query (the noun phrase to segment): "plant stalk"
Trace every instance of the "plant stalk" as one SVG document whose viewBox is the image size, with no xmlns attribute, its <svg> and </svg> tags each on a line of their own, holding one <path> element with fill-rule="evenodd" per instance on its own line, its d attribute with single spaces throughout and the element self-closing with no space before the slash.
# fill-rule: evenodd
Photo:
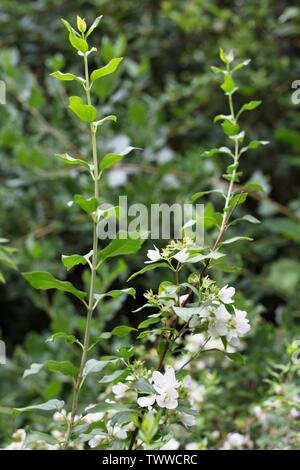
<svg viewBox="0 0 300 470">
<path fill-rule="evenodd" d="M 72 402 L 71 415 L 68 423 L 68 427 L 65 441 L 63 445 L 64 451 L 68 448 L 78 408 L 78 404 L 81 387 L 84 379 L 83 374 L 84 369 L 87 359 L 90 340 L 90 333 L 93 310 L 96 278 L 97 274 L 97 257 L 98 247 L 97 226 L 97 222 L 96 218 L 93 218 L 93 251 L 91 269 L 91 274 L 88 305 L 83 347 L 79 371 L 75 384 L 74 389 Z M 90 128 L 93 162 L 94 197 L 98 200 L 99 195 L 98 180 L 99 182 L 98 171 L 98 160 L 96 138 L 96 132 L 91 123 Z M 88 63 L 87 56 L 85 53 L 84 57 L 85 79 L 85 86 L 87 102 L 90 106 L 91 102 Z"/>
</svg>

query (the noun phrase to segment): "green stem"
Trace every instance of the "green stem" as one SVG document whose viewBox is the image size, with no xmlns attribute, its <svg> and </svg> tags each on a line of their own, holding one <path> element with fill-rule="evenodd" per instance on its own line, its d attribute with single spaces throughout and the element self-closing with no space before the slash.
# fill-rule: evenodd
<svg viewBox="0 0 300 470">
<path fill-rule="evenodd" d="M 80 391 L 84 380 L 83 373 L 87 359 L 89 347 L 91 323 L 93 311 L 95 288 L 97 272 L 97 256 L 98 248 L 97 225 L 97 220 L 93 217 L 93 251 L 91 269 L 91 276 L 89 293 L 89 297 L 85 330 L 83 348 L 79 371 L 74 387 L 71 414 L 68 424 L 68 427 L 65 441 L 63 445 L 63 449 L 67 449 L 69 445 L 76 415 L 77 413 Z M 91 123 L 90 128 L 92 150 L 94 170 L 93 169 L 94 191 L 94 197 L 98 200 L 99 195 L 98 180 L 98 160 L 96 138 L 96 134 L 92 124 Z M 91 102 L 89 79 L 88 63 L 86 54 L 84 55 L 85 77 L 86 82 L 85 86 L 87 102 L 90 106 Z"/>
<path fill-rule="evenodd" d="M 232 173 L 229 185 L 226 197 L 225 205 L 223 211 L 223 215 L 222 222 L 220 230 L 220 233 L 223 233 L 227 223 L 228 219 L 228 209 L 230 202 L 231 198 L 237 171 L 237 167 L 236 169 L 235 167 Z M 239 148 L 238 141 L 236 138 L 235 143 L 234 164 L 235 165 L 237 165 L 239 156 Z"/>
</svg>

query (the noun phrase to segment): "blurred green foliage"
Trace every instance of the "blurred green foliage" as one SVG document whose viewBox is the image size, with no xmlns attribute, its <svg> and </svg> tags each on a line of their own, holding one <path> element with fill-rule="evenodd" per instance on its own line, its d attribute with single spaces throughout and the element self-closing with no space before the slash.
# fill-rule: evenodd
<svg viewBox="0 0 300 470">
<path fill-rule="evenodd" d="M 230 367 L 217 370 L 216 386 L 198 429 L 197 439 L 207 439 L 206 433 L 216 429 L 223 433 L 234 431 L 240 422 L 248 419 L 251 407 L 274 392 L 276 386 L 264 381 L 269 377 L 271 364 L 288 363 L 287 346 L 300 336 L 300 195 L 299 186 L 300 116 L 298 107 L 291 102 L 291 83 L 300 77 L 300 8 L 289 1 L 256 0 L 250 1 L 183 0 L 167 1 L 144 0 L 112 1 L 103 0 L 63 2 L 56 0 L 25 1 L 3 0 L 0 18 L 0 79 L 6 83 L 7 102 L 0 111 L 0 237 L 8 238 L 15 251 L 7 254 L 21 271 L 44 270 L 64 276 L 58 253 L 85 253 L 89 247 L 89 226 L 76 208 L 66 205 L 74 193 L 90 193 L 90 181 L 80 170 L 68 171 L 53 155 L 65 152 L 84 156 L 89 149 L 88 138 L 67 110 L 67 97 L 63 84 L 48 75 L 56 69 L 79 73 L 73 65 L 72 50 L 64 51 L 65 30 L 58 24 L 61 16 L 73 23 L 77 13 L 89 21 L 101 13 L 104 19 L 94 38 L 105 64 L 113 57 L 125 55 L 124 63 L 114 78 L 106 77 L 95 84 L 99 105 L 106 114 L 118 114 L 118 124 L 102 129 L 101 152 L 119 150 L 128 144 L 145 149 L 112 170 L 102 189 L 103 201 L 116 203 L 119 194 L 127 194 L 130 202 L 185 202 L 196 192 L 218 186 L 225 165 L 223 159 L 211 161 L 199 158 L 200 152 L 222 144 L 222 132 L 212 125 L 212 118 L 224 109 L 223 98 L 210 67 L 216 64 L 220 45 L 226 50 L 233 48 L 238 59 L 251 58 L 251 66 L 240 72 L 240 105 L 253 99 L 263 99 L 263 104 L 245 121 L 249 138 L 267 140 L 272 144 L 251 153 L 242 163 L 244 179 L 260 183 L 266 190 L 265 196 L 254 193 L 237 213 L 238 217 L 250 212 L 263 222 L 232 230 L 233 234 L 252 236 L 256 241 L 246 246 L 239 242 L 230 254 L 231 262 L 241 267 L 238 272 L 214 273 L 217 281 L 234 283 L 240 290 L 254 325 L 252 336 L 246 343 L 247 366 L 243 368 Z M 0 244 L 0 269 L 6 279 L 6 284 L 0 284 L 0 330 L 9 354 L 8 364 L 0 367 L 0 441 L 5 441 L 19 422 L 13 422 L 8 407 L 54 397 L 61 391 L 67 396 L 70 390 L 57 376 L 44 371 L 39 378 L 29 378 L 21 382 L 22 371 L 31 363 L 53 358 L 63 360 L 71 354 L 67 344 L 43 342 L 53 331 L 83 331 L 83 322 L 80 307 L 60 293 L 42 295 L 32 290 L 8 262 L 1 262 L 4 244 Z M 143 318 L 142 313 L 132 314 L 134 301 L 120 298 L 107 301 L 100 317 L 95 317 L 93 327 L 96 334 L 124 320 L 135 325 Z M 100 276 L 101 289 L 120 286 L 143 263 L 145 250 L 141 250 L 139 255 L 117 262 Z M 144 287 L 158 286 L 161 274 L 157 271 L 152 271 L 132 282 L 138 293 L 137 302 L 139 306 Z M 208 214 L 218 209 L 218 199 L 212 198 L 205 208 Z M 87 386 L 87 400 L 95 401 L 99 390 Z M 69 276 L 79 287 L 82 282 L 80 268 Z M 270 444 L 261 434 L 256 444 L 266 449 Z M 108 343 L 101 341 L 98 349 L 103 353 L 110 352 Z M 76 93 L 77 84 L 70 83 L 70 92 Z M 292 438 L 285 446 L 296 446 Z M 97 58 L 95 65 L 104 65 Z M 288 381 L 287 388 L 296 387 Z"/>
</svg>

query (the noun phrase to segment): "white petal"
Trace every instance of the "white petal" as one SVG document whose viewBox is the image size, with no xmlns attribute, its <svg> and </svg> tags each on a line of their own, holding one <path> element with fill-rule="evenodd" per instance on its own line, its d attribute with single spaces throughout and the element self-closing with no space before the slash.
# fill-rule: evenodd
<svg viewBox="0 0 300 470">
<path fill-rule="evenodd" d="M 184 249 L 180 251 L 175 255 L 172 257 L 178 261 L 178 262 L 183 263 L 189 258 L 189 254 L 187 253 L 186 249 Z"/>
<path fill-rule="evenodd" d="M 96 447 L 100 444 L 102 439 L 103 439 L 103 436 L 97 435 L 95 436 L 91 439 L 90 439 L 88 443 L 91 448 L 95 448 Z"/>
<path fill-rule="evenodd" d="M 166 383 L 168 387 L 169 388 L 173 388 L 178 386 L 179 385 L 176 379 L 175 373 L 173 368 L 172 367 L 168 367 L 166 370 L 164 377 Z"/>
<path fill-rule="evenodd" d="M 152 379 L 153 383 L 155 389 L 159 392 L 165 388 L 165 380 L 164 376 L 161 372 L 157 371 L 154 371 L 152 375 Z"/>
<path fill-rule="evenodd" d="M 152 406 L 154 404 L 156 397 L 155 395 L 147 395 L 149 396 L 139 397 L 137 401 L 137 403 L 140 405 L 138 406 L 145 407 Z"/>
<path fill-rule="evenodd" d="M 166 401 L 165 407 L 168 409 L 176 409 L 178 405 L 178 401 L 176 400 L 171 400 L 167 402 Z"/>
</svg>

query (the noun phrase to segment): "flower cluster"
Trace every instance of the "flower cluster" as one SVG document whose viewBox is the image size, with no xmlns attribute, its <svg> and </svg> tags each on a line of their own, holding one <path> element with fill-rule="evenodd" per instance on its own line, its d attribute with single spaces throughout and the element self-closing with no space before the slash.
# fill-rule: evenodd
<svg viewBox="0 0 300 470">
<path fill-rule="evenodd" d="M 225 338 L 228 344 L 234 347 L 239 347 L 240 343 L 239 338 L 244 336 L 250 329 L 249 321 L 246 312 L 238 309 L 233 304 L 233 297 L 235 293 L 235 289 L 226 285 L 220 289 L 214 300 L 207 305 L 199 308 L 199 311 L 193 317 L 190 322 L 190 327 L 195 327 L 207 323 L 207 330 L 209 337 L 216 338 Z"/>
<path fill-rule="evenodd" d="M 138 398 L 138 404 L 142 407 L 150 407 L 156 402 L 158 406 L 162 408 L 173 409 L 177 408 L 178 404 L 178 398 L 179 394 L 177 390 L 180 384 L 176 379 L 175 373 L 173 367 L 167 367 L 165 375 L 158 371 L 154 371 L 151 378 L 150 383 L 152 383 L 153 387 L 155 393 L 145 396 Z"/>
<path fill-rule="evenodd" d="M 173 240 L 164 248 L 160 251 L 155 245 L 154 249 L 148 250 L 147 254 L 148 260 L 144 262 L 147 264 L 154 263 L 163 260 L 171 263 L 173 259 L 179 263 L 184 263 L 189 259 L 190 255 L 189 251 L 194 245 L 193 241 L 190 237 L 186 237 L 181 240 Z"/>
</svg>

